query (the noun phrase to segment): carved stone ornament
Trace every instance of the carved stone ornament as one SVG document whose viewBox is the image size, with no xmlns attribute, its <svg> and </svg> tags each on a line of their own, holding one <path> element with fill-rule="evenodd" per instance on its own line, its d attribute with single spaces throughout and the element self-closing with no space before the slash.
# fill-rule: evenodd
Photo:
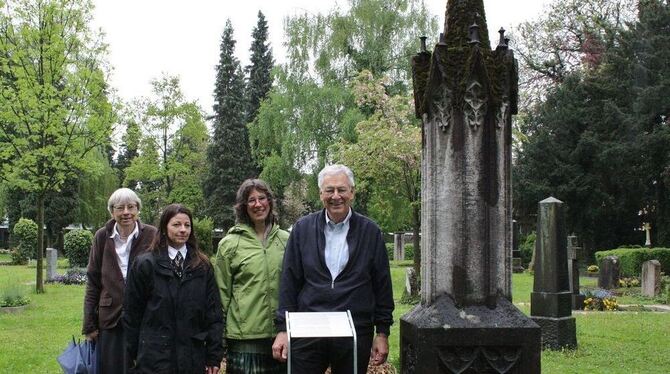
<svg viewBox="0 0 670 374">
<path fill-rule="evenodd" d="M 477 372 L 483 372 L 508 373 L 520 361 L 522 348 L 509 346 L 503 347 L 497 347 L 485 346 L 483 347 L 442 347 L 438 348 L 438 354 L 439 360 L 443 369 L 450 373 L 455 373 L 470 372 L 470 370 Z"/>
<path fill-rule="evenodd" d="M 449 127 L 453 117 L 452 100 L 452 91 L 447 88 L 443 86 L 441 89 L 441 93 L 434 98 L 433 103 L 433 110 L 434 116 L 433 116 L 435 123 L 437 123 L 442 131 L 446 132 L 447 128 Z"/>
<path fill-rule="evenodd" d="M 507 98 L 503 98 L 499 111 L 497 112 L 496 119 L 496 126 L 499 130 L 500 129 L 504 128 L 506 120 L 508 116 L 510 104 Z"/>
<path fill-rule="evenodd" d="M 472 129 L 477 130 L 483 125 L 487 108 L 486 98 L 485 98 L 482 85 L 476 81 L 472 81 L 468 86 L 466 90 L 464 100 L 465 100 L 464 111 L 465 121 Z"/>
</svg>

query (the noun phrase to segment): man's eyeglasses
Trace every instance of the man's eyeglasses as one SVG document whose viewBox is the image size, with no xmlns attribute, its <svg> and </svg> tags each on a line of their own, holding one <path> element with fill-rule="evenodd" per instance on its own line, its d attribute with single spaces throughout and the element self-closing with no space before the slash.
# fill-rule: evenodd
<svg viewBox="0 0 670 374">
<path fill-rule="evenodd" d="M 117 212 L 122 212 L 126 210 L 132 212 L 137 210 L 137 205 L 135 204 L 128 204 L 126 205 L 115 205 L 113 206 L 113 210 Z"/>
</svg>

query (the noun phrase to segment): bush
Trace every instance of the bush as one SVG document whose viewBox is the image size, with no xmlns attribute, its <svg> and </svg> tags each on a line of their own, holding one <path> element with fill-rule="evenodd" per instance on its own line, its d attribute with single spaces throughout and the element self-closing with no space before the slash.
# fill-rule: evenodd
<svg viewBox="0 0 670 374">
<path fill-rule="evenodd" d="M 667 271 L 670 267 L 670 248 L 618 248 L 618 249 L 603 251 L 599 251 L 595 253 L 596 260 L 600 266 L 602 259 L 608 256 L 617 256 L 620 261 L 620 276 L 625 276 L 629 277 L 641 275 L 642 264 L 646 261 L 657 259 L 660 262 L 662 270 Z"/>
<path fill-rule="evenodd" d="M 587 268 L 587 272 L 594 273 L 598 272 L 599 271 L 599 267 L 596 265 L 589 265 Z"/>
<path fill-rule="evenodd" d="M 194 218 L 193 223 L 193 227 L 195 231 L 196 238 L 198 239 L 198 244 L 200 248 L 207 256 L 213 256 L 212 239 L 212 232 L 214 227 L 213 220 L 209 217 L 205 217 L 201 219 Z"/>
<path fill-rule="evenodd" d="M 585 293 L 584 310 L 609 311 L 613 311 L 618 309 L 618 304 L 614 295 L 610 291 L 599 289 L 592 291 L 588 291 Z"/>
<path fill-rule="evenodd" d="M 90 231 L 81 229 L 75 229 L 65 234 L 63 247 L 65 255 L 68 259 L 71 267 L 83 267 L 87 265 L 89 254 L 93 240 L 93 235 Z"/>
<path fill-rule="evenodd" d="M 25 294 L 25 289 L 17 285 L 5 288 L 0 291 L 0 307 L 13 307 L 26 305 L 31 301 Z"/>
<path fill-rule="evenodd" d="M 532 255 L 535 247 L 536 235 L 535 231 L 531 231 L 524 239 L 520 240 L 519 248 L 521 256 L 522 263 L 526 268 L 528 265 L 532 259 Z"/>
<path fill-rule="evenodd" d="M 14 226 L 13 231 L 14 241 L 18 244 L 15 250 L 16 253 L 12 254 L 12 262 L 15 264 L 26 264 L 29 258 L 37 259 L 37 224 L 33 221 L 22 217 Z"/>
</svg>

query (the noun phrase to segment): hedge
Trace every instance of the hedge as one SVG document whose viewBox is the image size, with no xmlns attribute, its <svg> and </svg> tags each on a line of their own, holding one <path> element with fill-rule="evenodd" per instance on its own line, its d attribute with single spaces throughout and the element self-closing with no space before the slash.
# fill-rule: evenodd
<svg viewBox="0 0 670 374">
<path fill-rule="evenodd" d="M 36 259 L 37 257 L 37 236 L 38 226 L 32 219 L 21 218 L 14 226 L 13 231 L 14 239 L 18 244 L 12 255 L 12 262 L 15 264 L 26 264 L 29 258 Z"/>
<path fill-rule="evenodd" d="M 620 276 L 640 276 L 643 263 L 650 260 L 658 260 L 661 265 L 661 270 L 667 273 L 670 269 L 670 248 L 662 248 L 621 248 L 610 250 L 596 252 L 595 256 L 599 267 L 602 268 L 601 263 L 602 259 L 607 256 L 617 256 L 620 261 Z"/>
<path fill-rule="evenodd" d="M 212 218 L 206 217 L 201 219 L 195 218 L 193 221 L 193 227 L 198 243 L 199 248 L 208 256 L 212 256 L 214 253 L 212 246 L 212 232 L 214 228 L 214 224 Z"/>
<path fill-rule="evenodd" d="M 90 251 L 93 239 L 93 235 L 90 231 L 81 229 L 75 229 L 65 234 L 63 247 L 65 255 L 68 258 L 70 267 L 85 267 L 87 264 Z"/>
<path fill-rule="evenodd" d="M 405 256 L 404 257 L 405 260 L 413 260 L 414 254 L 414 248 L 412 243 L 409 243 L 404 245 Z M 385 243 L 387 254 L 389 260 L 393 260 L 394 248 L 394 243 Z"/>
</svg>

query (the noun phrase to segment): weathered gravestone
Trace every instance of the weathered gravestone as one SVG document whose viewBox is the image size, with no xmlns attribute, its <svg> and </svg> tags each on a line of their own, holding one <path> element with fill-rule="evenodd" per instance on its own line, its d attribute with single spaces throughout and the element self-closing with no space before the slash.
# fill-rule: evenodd
<svg viewBox="0 0 670 374">
<path fill-rule="evenodd" d="M 416 110 L 423 123 L 421 243 L 421 303 L 400 319 L 401 373 L 540 373 L 540 331 L 538 326 L 511 303 L 511 246 L 512 242 L 511 171 L 511 115 L 517 112 L 518 78 L 516 61 L 502 30 L 496 51 L 490 50 L 483 0 L 448 0 L 445 28 L 432 54 L 424 48 L 412 61 Z"/>
<path fill-rule="evenodd" d="M 606 256 L 601 262 L 599 269 L 598 283 L 598 287 L 605 289 L 613 289 L 618 287 L 618 284 L 620 272 L 620 265 L 619 260 L 617 256 Z"/>
<path fill-rule="evenodd" d="M 654 297 L 659 295 L 660 291 L 661 263 L 657 260 L 651 260 L 643 263 L 642 268 L 642 292 L 643 296 Z"/>
<path fill-rule="evenodd" d="M 567 254 L 563 205 L 560 200 L 551 197 L 539 202 L 536 247 L 536 256 L 533 291 L 531 295 L 531 318 L 542 328 L 542 346 L 549 349 L 576 348 L 576 327 L 575 318 L 571 315 L 572 305 L 572 293 L 569 285 Z"/>
<path fill-rule="evenodd" d="M 57 273 L 57 249 L 53 248 L 46 248 L 46 259 L 47 263 L 46 270 L 47 274 L 46 275 L 46 280 L 52 280 L 56 277 Z"/>
<path fill-rule="evenodd" d="M 405 255 L 404 246 L 403 233 L 394 233 L 394 246 L 393 259 L 396 260 L 404 260 Z"/>
<path fill-rule="evenodd" d="M 567 237 L 568 274 L 569 282 L 569 288 L 571 292 L 572 304 L 572 310 L 580 310 L 584 309 L 584 305 L 585 295 L 580 293 L 578 258 L 578 254 L 579 248 L 577 244 L 577 237 L 573 235 Z"/>
<path fill-rule="evenodd" d="M 519 249 L 519 226 L 516 220 L 513 220 L 512 225 L 512 269 L 513 273 L 521 273 L 525 270 L 522 264 L 521 252 Z"/>
</svg>

